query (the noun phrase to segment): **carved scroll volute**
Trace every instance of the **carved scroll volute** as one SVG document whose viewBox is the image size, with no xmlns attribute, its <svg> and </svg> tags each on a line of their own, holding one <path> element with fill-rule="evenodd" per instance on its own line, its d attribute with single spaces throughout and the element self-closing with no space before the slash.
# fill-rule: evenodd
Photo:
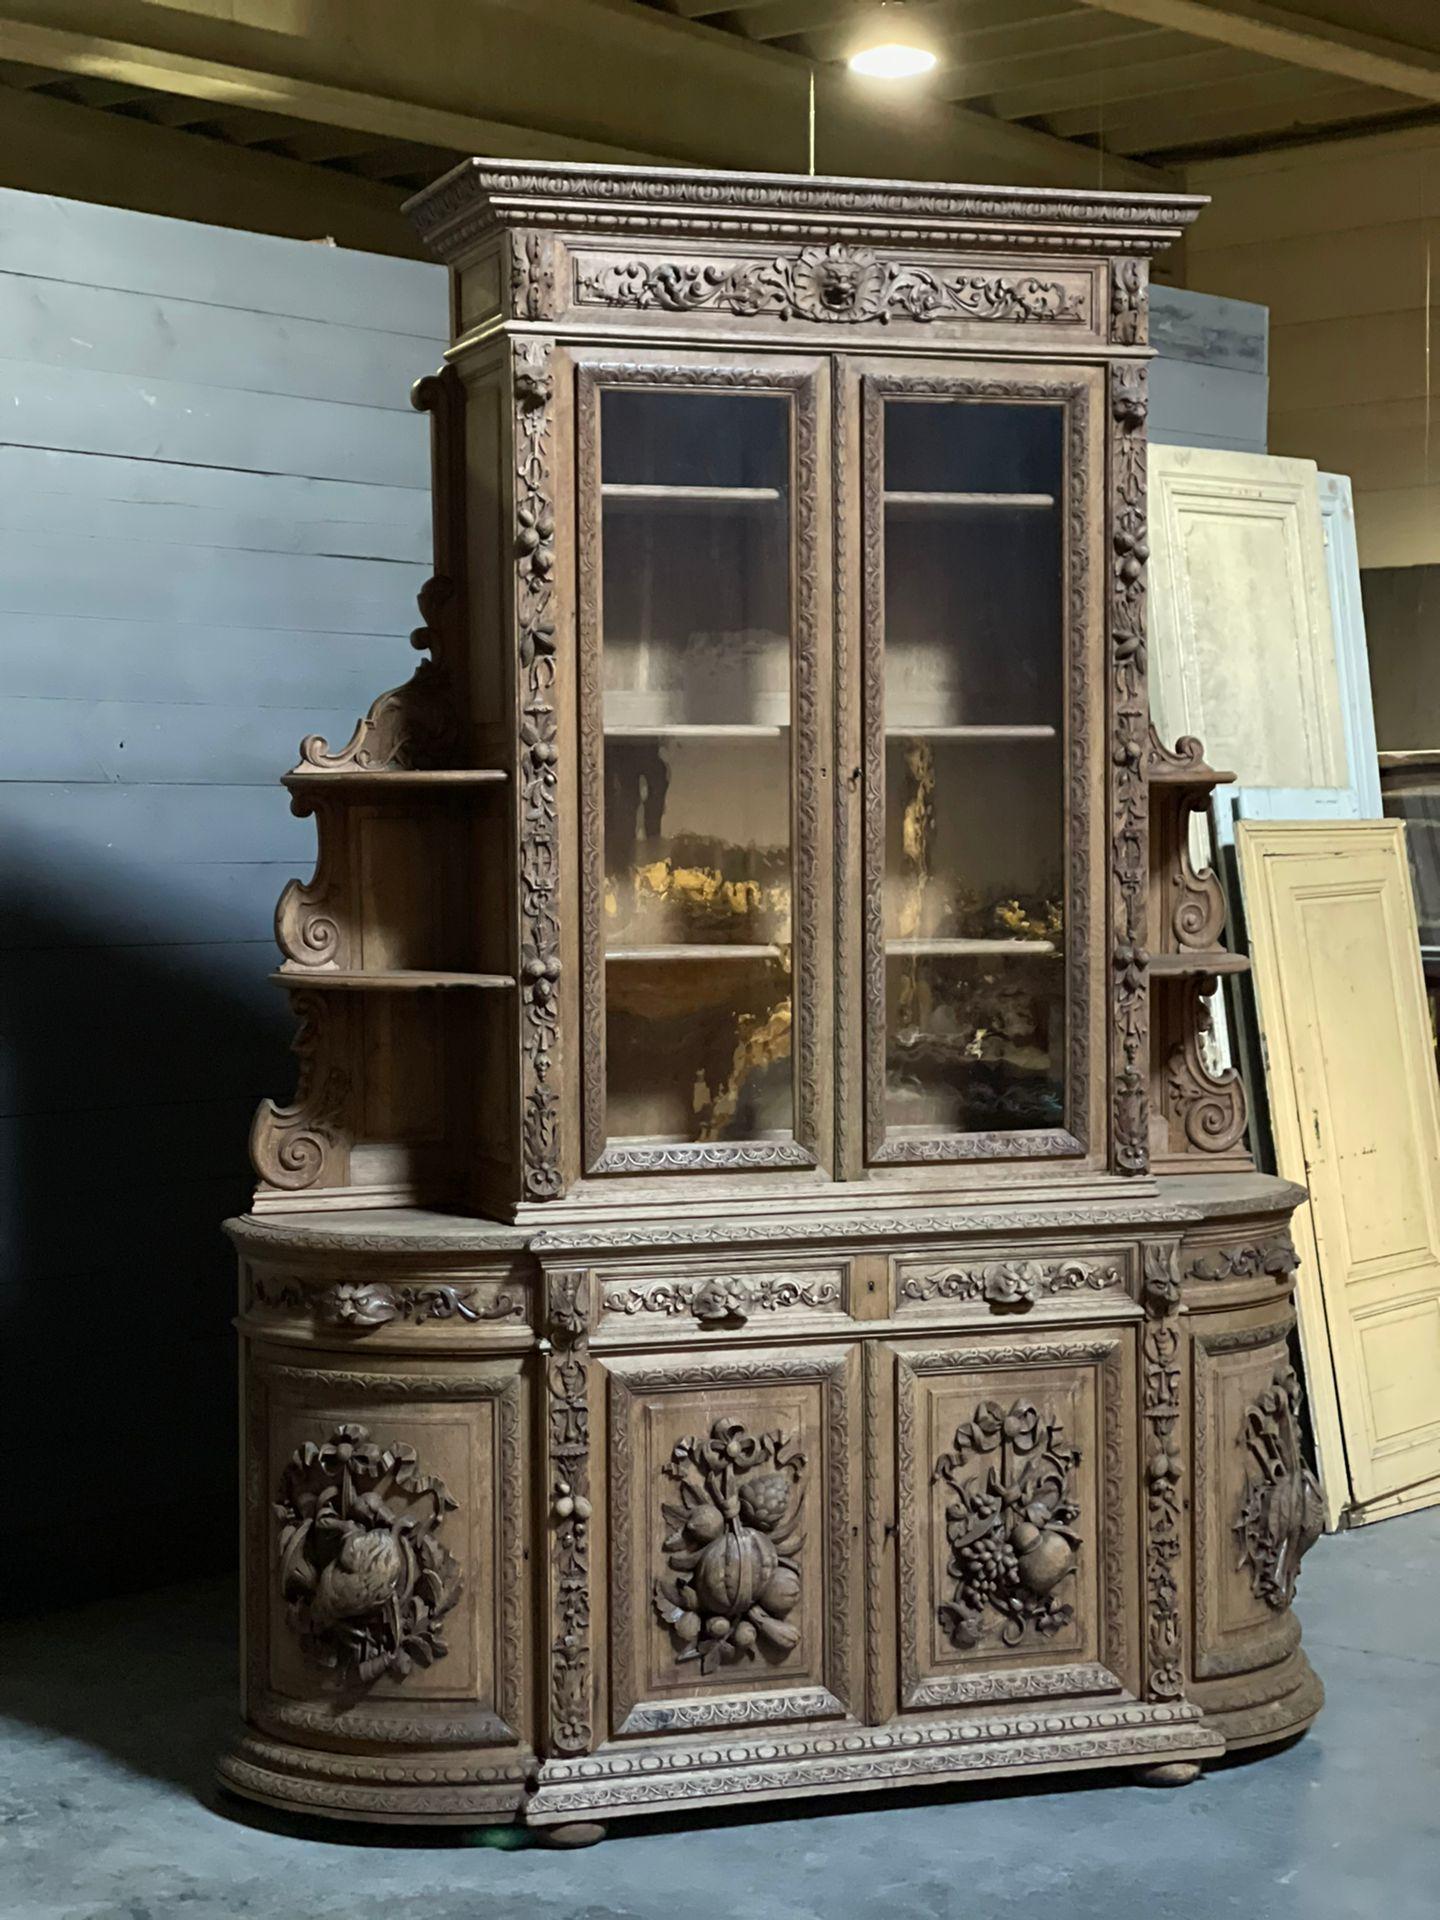
<svg viewBox="0 0 1440 1920">
<path fill-rule="evenodd" d="M 1179 1317 L 1181 1293 L 1176 1242 L 1156 1243 L 1144 1247 L 1142 1300 L 1147 1318 L 1142 1335 L 1142 1403 L 1145 1500 L 1144 1533 L 1144 1571 L 1146 1595 L 1145 1698 L 1169 1701 L 1184 1692 L 1184 1657 L 1181 1585 L 1184 1553 L 1183 1438 Z"/>
<path fill-rule="evenodd" d="M 1301 1561 L 1323 1532 L 1324 1508 L 1320 1485 L 1304 1459 L 1299 1425 L 1302 1391 L 1295 1372 L 1286 1361 L 1276 1368 L 1272 1381 L 1247 1410 L 1239 1443 L 1247 1451 L 1253 1469 L 1246 1482 L 1234 1529 L 1239 1543 L 1239 1566 L 1249 1572 L 1253 1593 L 1274 1609 L 1285 1609 L 1293 1602 Z"/>
<path fill-rule="evenodd" d="M 308 736 L 302 743 L 298 771 L 383 771 L 443 768 L 456 763 L 463 731 L 460 707 L 464 677 L 460 669 L 465 617 L 464 466 L 464 387 L 457 372 L 449 366 L 416 382 L 411 395 L 413 406 L 432 415 L 432 491 L 434 572 L 417 596 L 422 623 L 411 635 L 412 646 L 431 655 L 405 684 L 379 696 L 344 747 L 332 752 L 321 736 Z"/>
<path fill-rule="evenodd" d="M 1173 1131 L 1179 1131 L 1190 1148 L 1212 1154 L 1241 1151 L 1248 1117 L 1246 1099 L 1240 1074 L 1233 1066 L 1214 1074 L 1207 1060 L 1205 1042 L 1212 1029 L 1208 1001 L 1218 982 L 1209 976 L 1196 979 L 1185 991 L 1180 1010 L 1181 1032 L 1167 1059 L 1164 1088 L 1165 1109 Z"/>
<path fill-rule="evenodd" d="M 303 792 L 291 792 L 290 811 L 299 818 L 315 816 L 318 858 L 310 881 L 291 880 L 282 891 L 276 906 L 274 924 L 276 942 L 285 958 L 295 966 L 310 968 L 343 968 L 349 963 L 351 923 L 346 907 L 346 852 L 347 810 L 337 800 Z"/>
<path fill-rule="evenodd" d="M 300 1062 L 294 1099 L 286 1106 L 262 1099 L 251 1126 L 250 1143 L 251 1162 L 265 1187 L 295 1193 L 318 1186 L 343 1186 L 348 1176 L 350 1140 L 347 1119 L 352 1090 L 346 1048 L 348 1009 L 333 998 L 314 993 L 296 993 L 291 1005 L 300 1024 L 291 1048 Z"/>
<path fill-rule="evenodd" d="M 1147 928 L 1148 890 L 1148 753 L 1150 738 L 1147 686 L 1145 566 L 1149 556 L 1146 522 L 1146 393 L 1144 364 L 1124 361 L 1111 368 L 1112 457 L 1111 462 L 1112 575 L 1110 605 L 1112 697 L 1112 882 L 1114 1042 L 1111 1133 L 1113 1164 L 1122 1173 L 1143 1173 L 1148 1167 L 1149 1014 Z"/>
<path fill-rule="evenodd" d="M 542 1343 L 546 1368 L 550 1550 L 549 1559 L 549 1749 L 556 1754 L 584 1753 L 593 1746 L 594 1708 L 592 1695 L 590 1414 L 589 1407 L 589 1341 L 592 1289 L 588 1273 L 560 1270 L 546 1277 L 546 1333 Z"/>
</svg>

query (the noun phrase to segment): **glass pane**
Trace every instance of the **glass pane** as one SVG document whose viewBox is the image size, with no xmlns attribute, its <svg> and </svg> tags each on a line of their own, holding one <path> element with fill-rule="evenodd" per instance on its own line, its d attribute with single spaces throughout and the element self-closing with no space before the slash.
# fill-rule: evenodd
<svg viewBox="0 0 1440 1920">
<path fill-rule="evenodd" d="M 896 399 L 887 403 L 885 442 L 885 759 L 883 908 L 886 945 L 886 1114 L 888 1127 L 922 1133 L 1054 1129 L 1064 1120 L 1064 840 L 1062 407 Z"/>
<path fill-rule="evenodd" d="M 601 395 L 605 849 L 602 917 L 607 999 L 607 1138 L 664 1142 L 748 1141 L 783 1136 L 794 1129 L 791 1061 L 791 587 L 790 404 L 781 396 L 612 388 Z"/>
</svg>

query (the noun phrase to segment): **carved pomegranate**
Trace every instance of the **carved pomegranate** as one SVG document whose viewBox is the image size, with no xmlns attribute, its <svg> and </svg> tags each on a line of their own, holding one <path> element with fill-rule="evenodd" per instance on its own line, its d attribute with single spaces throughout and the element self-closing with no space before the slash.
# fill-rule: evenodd
<svg viewBox="0 0 1440 1920">
<path fill-rule="evenodd" d="M 733 1617 L 745 1614 L 757 1601 L 777 1570 L 778 1556 L 770 1538 L 749 1528 L 728 1528 L 705 1548 L 695 1572 L 695 1583 L 704 1610 Z"/>
<path fill-rule="evenodd" d="M 781 1565 L 774 1573 L 760 1596 L 760 1604 L 771 1614 L 783 1616 L 791 1612 L 798 1603 L 800 1596 L 800 1583 L 797 1572 Z"/>
</svg>

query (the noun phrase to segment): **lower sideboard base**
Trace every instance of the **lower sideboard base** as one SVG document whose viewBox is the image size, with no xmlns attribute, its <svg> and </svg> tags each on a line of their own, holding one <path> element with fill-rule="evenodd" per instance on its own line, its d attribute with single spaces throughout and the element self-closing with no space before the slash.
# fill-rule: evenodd
<svg viewBox="0 0 1440 1920">
<path fill-rule="evenodd" d="M 473 1825 L 517 1821 L 540 1827 L 663 1812 L 668 1806 L 716 1807 L 745 1802 L 870 1792 L 1087 1769 L 1149 1768 L 1170 1763 L 1203 1763 L 1221 1756 L 1226 1744 L 1191 1705 L 1123 1702 L 1101 1708 L 804 1733 L 769 1739 L 611 1745 L 587 1756 L 544 1762 L 528 1780 L 521 1759 L 498 1764 L 492 1754 L 454 1752 L 421 1760 L 327 1753 L 247 1733 L 219 1763 L 223 1788 L 281 1811 L 379 1823 Z"/>
<path fill-rule="evenodd" d="M 1280 1667 L 1254 1677 L 1247 1676 L 1250 1686 L 1229 1688 L 1230 1704 L 1218 1692 L 1204 1704 L 1205 1724 L 1223 1736 L 1227 1753 L 1277 1744 L 1302 1734 L 1316 1718 L 1324 1702 L 1324 1688 L 1302 1651 L 1297 1650 Z"/>
</svg>

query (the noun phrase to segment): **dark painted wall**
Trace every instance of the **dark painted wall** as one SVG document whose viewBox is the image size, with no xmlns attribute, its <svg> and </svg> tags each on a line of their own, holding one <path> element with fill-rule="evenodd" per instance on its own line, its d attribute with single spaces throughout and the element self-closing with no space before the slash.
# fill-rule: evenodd
<svg viewBox="0 0 1440 1920">
<path fill-rule="evenodd" d="M 277 780 L 308 731 L 343 740 L 373 695 L 412 671 L 413 596 L 429 565 L 427 423 L 407 405 L 411 380 L 436 366 L 446 323 L 442 269 L 9 191 L 0 192 L 0 1072 L 0 1403 L 13 1504 L 0 1588 L 5 1608 L 50 1607 L 225 1564 L 234 1554 L 233 1266 L 218 1223 L 247 1200 L 246 1132 L 257 1098 L 293 1088 L 285 998 L 271 984 L 273 902 L 288 876 L 311 870 L 314 828 L 292 818 Z"/>
</svg>

